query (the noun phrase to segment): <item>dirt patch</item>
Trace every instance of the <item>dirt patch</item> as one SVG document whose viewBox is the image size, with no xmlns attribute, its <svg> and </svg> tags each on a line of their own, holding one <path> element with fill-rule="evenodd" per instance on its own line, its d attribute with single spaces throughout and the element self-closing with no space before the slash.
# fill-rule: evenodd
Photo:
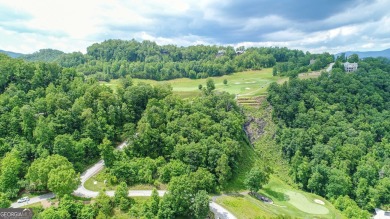
<svg viewBox="0 0 390 219">
<path fill-rule="evenodd" d="M 43 208 L 48 208 L 52 206 L 57 207 L 58 207 L 58 201 L 54 202 L 53 202 L 49 200 L 42 200 L 41 203 Z"/>
<path fill-rule="evenodd" d="M 299 74 L 298 77 L 298 78 L 302 79 L 315 78 L 319 77 L 321 75 L 322 71 L 312 71 L 314 72 L 303 73 Z"/>
</svg>

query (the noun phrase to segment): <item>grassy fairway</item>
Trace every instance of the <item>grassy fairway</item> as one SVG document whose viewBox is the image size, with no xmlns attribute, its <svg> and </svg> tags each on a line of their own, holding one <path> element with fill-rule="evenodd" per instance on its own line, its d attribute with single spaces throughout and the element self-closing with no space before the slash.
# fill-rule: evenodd
<svg viewBox="0 0 390 219">
<path fill-rule="evenodd" d="M 210 77 L 214 80 L 216 87 L 216 91 L 224 91 L 228 92 L 232 94 L 236 94 L 246 96 L 255 96 L 262 95 L 266 94 L 266 90 L 269 84 L 283 79 L 283 78 L 272 76 L 272 68 L 268 68 L 263 70 L 253 71 L 247 71 L 235 73 L 230 75 L 226 75 L 219 77 Z M 173 92 L 183 97 L 191 97 L 200 94 L 198 87 L 199 84 L 202 84 L 202 86 L 206 86 L 207 79 L 196 79 L 180 78 L 167 81 L 160 81 L 140 79 L 134 79 L 134 83 L 138 83 L 142 82 L 154 85 L 159 84 L 163 84 L 170 83 L 173 89 Z M 118 85 L 118 80 L 112 80 L 109 82 L 101 82 L 115 90 Z M 222 84 L 225 78 L 228 82 L 227 85 Z"/>
<path fill-rule="evenodd" d="M 310 200 L 305 196 L 301 193 L 296 191 L 289 190 L 284 193 L 289 198 L 288 202 L 301 211 L 311 214 L 328 214 L 329 210 L 325 207 L 322 205 L 313 202 L 313 200 Z"/>
<path fill-rule="evenodd" d="M 216 198 L 216 202 L 220 204 L 229 210 L 239 218 L 246 218 L 267 217 L 279 215 L 287 215 L 293 218 L 344 218 L 331 204 L 321 197 L 295 189 L 281 181 L 278 177 L 272 176 L 269 183 L 260 191 L 260 193 L 269 197 L 273 200 L 274 204 L 268 204 L 258 200 L 246 194 L 242 194 L 224 195 Z M 321 205 L 314 202 L 314 199 L 318 199 L 323 201 L 326 205 Z"/>
</svg>

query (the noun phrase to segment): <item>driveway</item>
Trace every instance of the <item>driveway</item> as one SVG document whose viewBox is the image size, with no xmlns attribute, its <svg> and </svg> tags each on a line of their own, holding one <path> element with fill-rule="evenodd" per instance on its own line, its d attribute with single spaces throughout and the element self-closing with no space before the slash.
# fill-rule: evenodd
<svg viewBox="0 0 390 219">
<path fill-rule="evenodd" d="M 76 196 L 82 197 L 93 198 L 97 196 L 99 192 L 88 190 L 84 187 L 84 184 L 88 179 L 96 174 L 103 169 L 104 165 L 104 160 L 99 160 L 98 162 L 81 174 L 80 179 L 81 183 L 77 189 L 72 193 Z M 212 201 L 209 203 L 210 209 L 215 215 L 215 219 L 237 219 L 236 217 L 223 207 Z M 16 202 L 11 204 L 11 208 L 19 208 L 31 204 L 36 203 L 55 197 L 53 193 L 46 194 L 31 198 L 29 202 L 17 203 Z M 137 197 L 139 196 L 148 197 L 152 195 L 152 190 L 129 190 L 129 196 Z M 121 150 L 129 144 L 125 141 L 119 145 L 116 149 Z M 115 191 L 106 191 L 106 194 L 110 196 L 114 196 Z M 164 190 L 158 190 L 159 196 L 162 196 L 167 192 Z"/>
</svg>

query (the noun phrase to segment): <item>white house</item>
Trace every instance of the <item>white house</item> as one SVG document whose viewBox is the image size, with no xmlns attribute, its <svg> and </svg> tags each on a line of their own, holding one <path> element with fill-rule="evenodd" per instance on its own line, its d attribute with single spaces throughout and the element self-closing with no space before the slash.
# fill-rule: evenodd
<svg viewBox="0 0 390 219">
<path fill-rule="evenodd" d="M 356 71 L 358 67 L 358 63 L 351 63 L 347 62 L 345 63 L 344 64 L 344 68 L 346 72 L 352 72 Z"/>
</svg>

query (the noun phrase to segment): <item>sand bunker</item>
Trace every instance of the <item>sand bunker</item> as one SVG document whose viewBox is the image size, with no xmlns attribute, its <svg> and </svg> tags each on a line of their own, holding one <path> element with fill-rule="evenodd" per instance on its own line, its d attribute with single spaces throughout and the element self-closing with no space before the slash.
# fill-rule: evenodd
<svg viewBox="0 0 390 219">
<path fill-rule="evenodd" d="M 322 200 L 316 199 L 313 201 L 318 204 L 325 205 L 325 204 Z"/>
</svg>

